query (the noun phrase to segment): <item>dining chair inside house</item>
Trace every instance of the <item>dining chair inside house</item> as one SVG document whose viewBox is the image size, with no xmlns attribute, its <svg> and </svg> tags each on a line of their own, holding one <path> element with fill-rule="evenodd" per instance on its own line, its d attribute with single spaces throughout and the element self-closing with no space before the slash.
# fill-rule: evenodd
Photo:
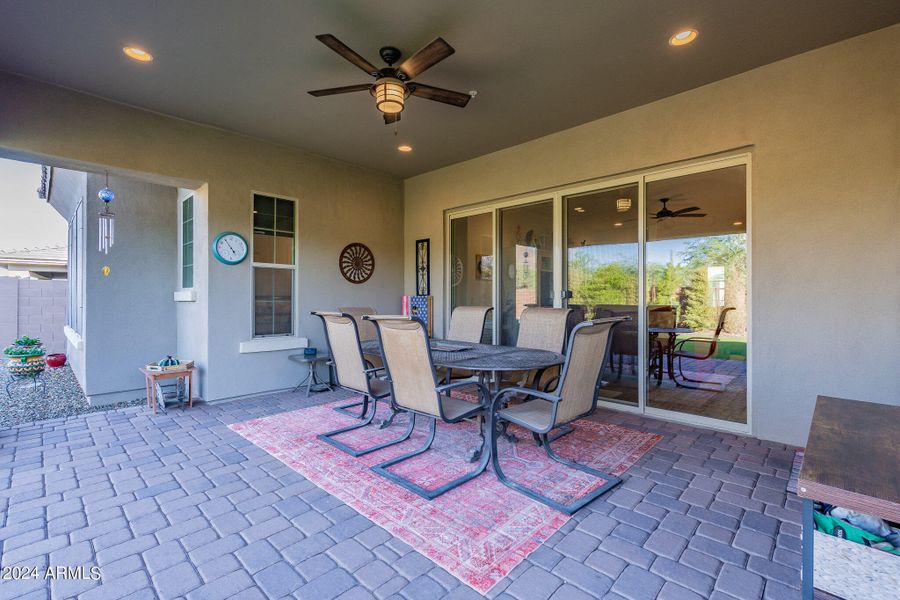
<svg viewBox="0 0 900 600">
<path fill-rule="evenodd" d="M 649 367 L 650 374 L 656 374 L 657 385 L 661 385 L 665 369 L 670 366 L 669 362 L 671 350 L 670 343 L 670 336 L 666 333 L 660 333 L 653 336 L 653 342 L 649 350 L 650 354 Z M 648 328 L 671 329 L 676 327 L 676 314 L 673 306 L 653 306 L 648 308 Z"/>
<path fill-rule="evenodd" d="M 684 360 L 702 361 L 713 359 L 717 349 L 719 338 L 724 327 L 728 313 L 735 310 L 735 307 L 724 307 L 719 314 L 716 328 L 712 337 L 689 337 L 677 341 L 672 350 L 672 360 L 677 362 L 678 374 L 675 380 L 677 386 L 693 389 L 701 389 L 711 391 L 722 391 L 725 386 L 721 384 L 690 378 L 684 374 L 683 365 Z M 691 350 L 684 349 L 687 344 L 691 344 Z M 700 351 L 692 351 L 698 347 Z"/>
<path fill-rule="evenodd" d="M 412 425 L 409 426 L 402 437 L 364 449 L 353 449 L 335 438 L 347 432 L 371 425 L 374 421 L 377 410 L 377 402 L 390 397 L 390 384 L 376 375 L 383 370 L 366 362 L 362 352 L 356 320 L 349 313 L 315 311 L 310 314 L 318 317 L 322 320 L 329 349 L 337 386 L 345 390 L 363 395 L 360 402 L 334 409 L 355 416 L 346 409 L 358 405 L 363 406 L 358 416 L 363 422 L 318 435 L 319 439 L 355 457 L 361 456 L 403 441 L 409 438 L 412 432 Z"/>
<path fill-rule="evenodd" d="M 610 474 L 559 456 L 550 446 L 554 440 L 548 433 L 594 413 L 597 406 L 597 390 L 612 338 L 612 330 L 627 318 L 620 317 L 586 321 L 574 327 L 569 337 L 565 361 L 556 390 L 551 392 L 521 387 L 504 389 L 495 396 L 491 406 L 489 431 L 494 472 L 505 485 L 559 511 L 571 514 L 619 484 L 621 479 Z M 504 423 L 512 423 L 532 432 L 551 460 L 605 480 L 603 484 L 586 495 L 568 503 L 564 503 L 507 477 L 501 467 L 497 444 Z M 525 402 L 506 405 L 506 399 L 513 395 L 524 396 Z"/>
<path fill-rule="evenodd" d="M 421 321 L 407 317 L 381 316 L 364 317 L 375 324 L 392 396 L 392 404 L 410 415 L 410 427 L 414 427 L 417 418 L 424 418 L 428 424 L 428 432 L 424 444 L 418 449 L 375 465 L 372 470 L 385 478 L 426 499 L 430 500 L 473 479 L 486 469 L 489 458 L 488 453 L 484 452 L 485 438 L 483 423 L 478 422 L 480 445 L 472 456 L 474 460 L 481 459 L 474 470 L 434 489 L 427 489 L 410 480 L 390 471 L 391 467 L 429 451 L 435 439 L 438 420 L 449 425 L 481 415 L 489 402 L 489 392 L 483 384 L 468 381 L 439 385 L 432 360 L 427 332 Z M 451 391 L 462 386 L 478 386 L 480 402 L 474 403 L 451 397 Z"/>
</svg>

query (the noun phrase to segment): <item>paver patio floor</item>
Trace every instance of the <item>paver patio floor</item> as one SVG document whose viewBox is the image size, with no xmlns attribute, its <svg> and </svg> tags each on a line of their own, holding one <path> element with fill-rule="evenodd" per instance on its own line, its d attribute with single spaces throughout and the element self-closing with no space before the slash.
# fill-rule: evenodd
<svg viewBox="0 0 900 600">
<path fill-rule="evenodd" d="M 154 418 L 141 408 L 129 408 L 0 430 L 0 565 L 37 567 L 37 577 L 0 581 L 1 598 L 305 598 L 476 598 L 480 596 L 414 550 L 227 428 L 228 424 L 333 400 L 346 394 L 335 392 L 307 398 L 287 393 L 178 410 Z M 785 492 L 794 448 L 625 414 L 599 411 L 596 418 L 636 429 L 664 434 L 664 439 L 624 475 L 625 484 L 584 509 L 489 592 L 489 596 L 525 600 L 541 598 L 673 599 L 706 598 L 799 598 L 800 505 L 795 495 Z M 86 567 L 85 579 L 46 579 L 47 566 Z M 90 580 L 91 566 L 99 566 L 100 580 Z"/>
</svg>

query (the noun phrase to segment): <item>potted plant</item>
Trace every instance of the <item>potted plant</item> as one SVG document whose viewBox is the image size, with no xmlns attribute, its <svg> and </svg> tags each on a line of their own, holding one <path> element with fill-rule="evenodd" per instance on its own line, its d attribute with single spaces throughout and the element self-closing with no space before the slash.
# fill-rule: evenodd
<svg viewBox="0 0 900 600">
<path fill-rule="evenodd" d="M 11 345 L 6 347 L 3 352 L 8 358 L 7 369 L 11 376 L 18 378 L 34 377 L 45 370 L 45 352 L 40 339 L 24 336 L 13 341 Z"/>
</svg>

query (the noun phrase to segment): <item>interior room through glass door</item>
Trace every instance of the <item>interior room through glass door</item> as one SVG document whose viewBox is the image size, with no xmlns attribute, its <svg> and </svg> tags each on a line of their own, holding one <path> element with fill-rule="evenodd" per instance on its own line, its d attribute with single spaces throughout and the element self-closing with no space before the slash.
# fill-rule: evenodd
<svg viewBox="0 0 900 600">
<path fill-rule="evenodd" d="M 639 402 L 638 316 L 639 248 L 638 196 L 639 187 L 635 184 L 565 197 L 566 230 L 566 279 L 568 307 L 573 309 L 577 321 L 615 316 L 628 316 L 630 320 L 618 325 L 614 331 L 609 354 L 603 370 L 600 398 L 612 402 L 637 406 Z"/>
<path fill-rule="evenodd" d="M 554 307 L 553 224 L 553 200 L 547 200 L 525 205 L 499 209 L 500 229 L 500 265 L 493 275 L 500 279 L 500 335 L 499 344 L 515 346 L 518 334 L 519 316 L 529 306 Z"/>
<path fill-rule="evenodd" d="M 646 189 L 646 262 L 648 373 L 646 406 L 743 424 L 747 422 L 747 362 L 748 284 L 746 218 L 746 165 L 728 167 L 648 182 Z"/>
<path fill-rule="evenodd" d="M 450 222 L 450 305 L 451 311 L 458 306 L 493 306 L 493 217 L 491 211 L 474 215 L 453 218 Z M 492 343 L 492 312 L 487 318 L 482 336 L 482 343 Z"/>
</svg>

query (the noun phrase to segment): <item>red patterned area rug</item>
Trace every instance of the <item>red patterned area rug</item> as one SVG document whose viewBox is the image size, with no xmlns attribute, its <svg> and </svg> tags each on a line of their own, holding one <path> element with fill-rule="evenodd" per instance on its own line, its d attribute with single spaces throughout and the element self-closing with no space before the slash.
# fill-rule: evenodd
<svg viewBox="0 0 900 600">
<path fill-rule="evenodd" d="M 422 446 L 425 438 L 425 424 L 418 424 L 411 440 L 356 459 L 316 438 L 317 434 L 347 426 L 359 421 L 333 410 L 334 406 L 344 401 L 307 408 L 231 425 L 229 427 L 406 543 L 482 594 L 492 587 L 571 518 L 515 492 L 498 481 L 490 468 L 481 476 L 429 502 L 369 470 L 371 466 Z M 660 440 L 661 436 L 582 419 L 575 426 L 575 431 L 552 444 L 559 454 L 616 475 L 622 474 Z M 520 441 L 514 445 L 502 439 L 499 445 L 500 462 L 508 476 L 567 502 L 600 486 L 603 481 L 552 462 L 524 430 L 509 429 Z M 430 490 L 473 468 L 463 457 L 479 442 L 475 423 L 440 424 L 432 450 L 391 469 Z M 371 425 L 338 437 L 351 448 L 362 448 L 399 437 L 408 423 L 402 414 L 391 427 L 381 430 Z"/>
</svg>

